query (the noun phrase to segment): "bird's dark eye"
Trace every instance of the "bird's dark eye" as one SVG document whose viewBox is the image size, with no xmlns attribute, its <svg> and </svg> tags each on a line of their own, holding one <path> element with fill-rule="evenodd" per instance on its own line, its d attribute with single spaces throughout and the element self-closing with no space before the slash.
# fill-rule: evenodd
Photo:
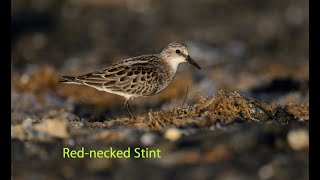
<svg viewBox="0 0 320 180">
<path fill-rule="evenodd" d="M 177 49 L 176 52 L 178 55 L 180 52 L 180 50 Z"/>
</svg>

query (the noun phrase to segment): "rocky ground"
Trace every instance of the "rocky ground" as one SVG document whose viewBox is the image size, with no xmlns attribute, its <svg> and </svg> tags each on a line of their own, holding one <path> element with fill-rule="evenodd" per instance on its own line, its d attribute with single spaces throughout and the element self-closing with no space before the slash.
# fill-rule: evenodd
<svg viewBox="0 0 320 180">
<path fill-rule="evenodd" d="M 38 1 L 11 0 L 11 7 L 11 76 L 11 173 L 12 179 L 151 179 L 217 179 L 221 180 L 246 179 L 309 179 L 309 16 L 308 1 L 301 0 L 269 1 L 237 0 L 232 3 L 228 1 L 184 1 L 136 0 L 104 1 L 100 0 Z M 62 75 L 78 75 L 96 70 L 124 58 L 158 52 L 171 41 L 181 41 L 189 46 L 191 55 L 203 69 L 199 70 L 187 64 L 180 65 L 175 79 L 166 90 L 155 96 L 135 99 L 130 102 L 131 108 L 138 119 L 130 120 L 122 106 L 124 101 L 122 97 L 101 92 L 82 86 L 61 84 L 57 82 Z M 142 159 L 128 158 L 116 159 L 94 158 L 74 159 L 62 158 L 65 146 L 79 151 L 81 147 L 92 150 L 104 150 L 110 147 L 123 150 L 137 147 L 161 150 L 161 158 Z"/>
</svg>

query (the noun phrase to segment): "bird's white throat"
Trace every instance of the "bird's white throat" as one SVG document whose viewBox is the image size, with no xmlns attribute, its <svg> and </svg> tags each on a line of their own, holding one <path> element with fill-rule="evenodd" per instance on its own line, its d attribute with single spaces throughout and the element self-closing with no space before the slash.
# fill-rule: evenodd
<svg viewBox="0 0 320 180">
<path fill-rule="evenodd" d="M 168 58 L 167 61 L 175 72 L 176 72 L 177 69 L 180 63 L 186 62 L 185 58 L 180 56 L 176 56 L 178 57 Z"/>
</svg>

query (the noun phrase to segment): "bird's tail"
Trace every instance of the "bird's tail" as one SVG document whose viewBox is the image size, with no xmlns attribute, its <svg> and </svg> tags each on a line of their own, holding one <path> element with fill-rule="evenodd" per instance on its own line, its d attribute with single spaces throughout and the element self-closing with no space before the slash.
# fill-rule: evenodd
<svg viewBox="0 0 320 180">
<path fill-rule="evenodd" d="M 77 77 L 67 76 L 62 76 L 60 80 L 58 81 L 62 83 L 73 84 L 81 84 L 83 83 L 75 78 Z"/>
</svg>

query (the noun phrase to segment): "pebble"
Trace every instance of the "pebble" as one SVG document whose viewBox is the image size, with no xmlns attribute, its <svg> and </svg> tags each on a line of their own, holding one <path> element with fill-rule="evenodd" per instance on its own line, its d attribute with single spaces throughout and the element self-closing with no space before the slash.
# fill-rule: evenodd
<svg viewBox="0 0 320 180">
<path fill-rule="evenodd" d="M 268 164 L 263 166 L 259 169 L 258 174 L 259 178 L 263 180 L 268 179 L 270 179 L 274 174 L 274 169 L 272 165 L 273 164 Z"/>
<path fill-rule="evenodd" d="M 146 146 L 149 146 L 154 144 L 156 139 L 156 135 L 155 135 L 151 133 L 146 133 L 142 135 L 140 139 L 141 143 Z"/>
<path fill-rule="evenodd" d="M 31 118 L 28 118 L 24 120 L 21 125 L 23 129 L 26 129 L 31 128 L 33 121 Z"/>
<path fill-rule="evenodd" d="M 174 128 L 170 128 L 165 132 L 164 136 L 165 138 L 171 141 L 177 141 L 182 135 L 182 134 L 178 129 Z"/>
<path fill-rule="evenodd" d="M 307 149 L 309 148 L 309 134 L 308 130 L 304 129 L 298 129 L 294 130 L 291 130 L 287 135 L 287 139 L 288 143 L 292 149 L 297 151 Z"/>
</svg>

